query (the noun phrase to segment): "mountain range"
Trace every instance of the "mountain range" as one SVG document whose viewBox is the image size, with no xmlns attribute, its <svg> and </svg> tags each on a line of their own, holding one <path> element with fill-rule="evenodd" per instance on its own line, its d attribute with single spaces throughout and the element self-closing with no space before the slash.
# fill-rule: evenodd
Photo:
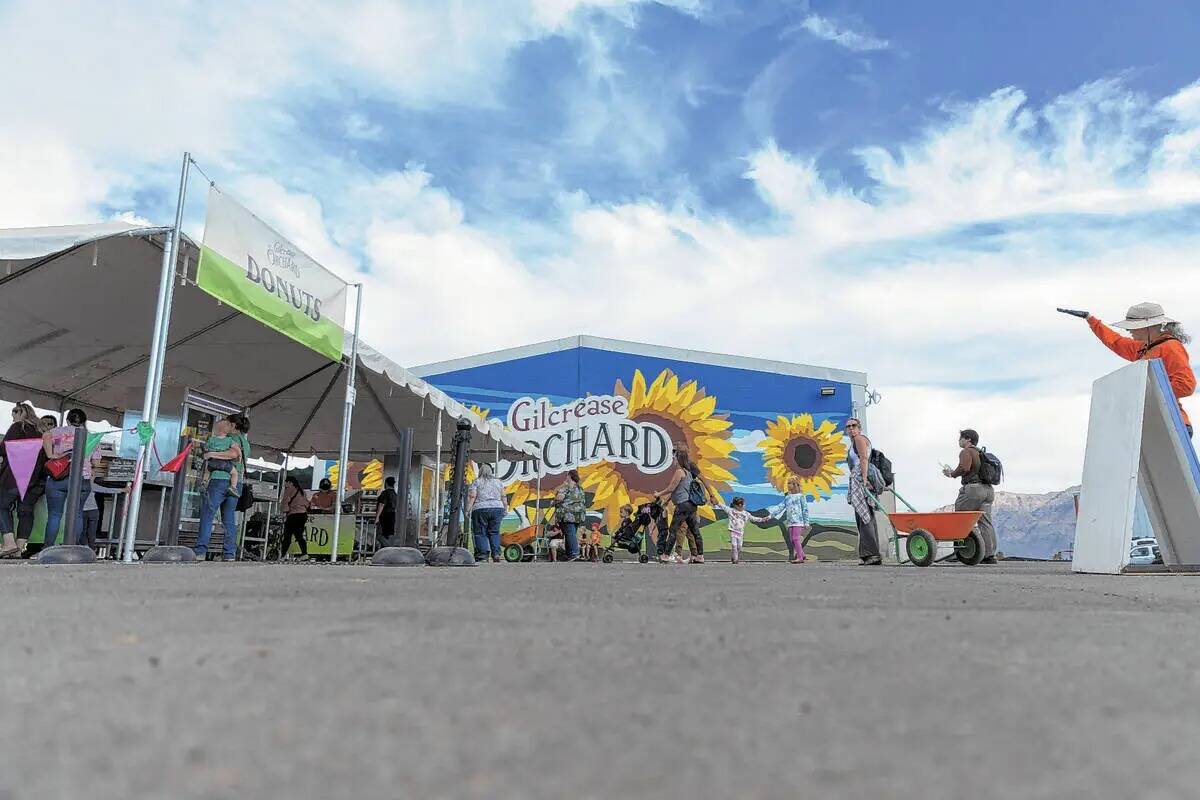
<svg viewBox="0 0 1200 800">
<path fill-rule="evenodd" d="M 1043 494 L 1027 494 L 996 491 L 992 512 L 999 543 L 998 548 L 1005 556 L 1050 559 L 1057 553 L 1072 549 L 1075 529 L 1075 499 L 1080 487 L 1072 487 L 1062 491 Z M 938 510 L 953 510 L 952 506 Z"/>
</svg>

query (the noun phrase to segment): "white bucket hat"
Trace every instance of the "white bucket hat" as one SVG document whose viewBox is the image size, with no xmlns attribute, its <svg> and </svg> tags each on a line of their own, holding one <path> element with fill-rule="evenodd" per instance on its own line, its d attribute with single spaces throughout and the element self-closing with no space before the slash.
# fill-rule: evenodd
<svg viewBox="0 0 1200 800">
<path fill-rule="evenodd" d="M 1135 330 L 1160 325 L 1164 325 L 1176 322 L 1176 320 L 1166 315 L 1161 305 L 1156 303 L 1144 302 L 1130 307 L 1124 320 L 1120 322 L 1115 323 L 1114 327 L 1126 330 Z"/>
</svg>

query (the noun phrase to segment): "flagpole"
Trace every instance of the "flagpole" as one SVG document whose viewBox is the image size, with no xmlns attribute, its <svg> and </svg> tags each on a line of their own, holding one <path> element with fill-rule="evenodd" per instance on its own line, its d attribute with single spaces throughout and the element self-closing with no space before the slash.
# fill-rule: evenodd
<svg viewBox="0 0 1200 800">
<path fill-rule="evenodd" d="M 336 506 L 332 542 L 331 563 L 337 563 L 338 544 L 348 465 L 351 424 L 356 391 L 355 382 L 363 291 L 363 285 L 360 281 L 357 285 L 355 319 L 350 364 L 347 374 L 347 380 L 341 437 Z"/>
<path fill-rule="evenodd" d="M 186 151 L 183 156 L 174 225 L 164 246 L 156 311 L 155 326 L 152 339 L 142 410 L 142 421 L 148 423 L 152 431 L 157 421 L 174 289 L 174 270 L 178 252 L 191 155 Z M 137 468 L 130 490 L 125 522 L 124 550 L 122 560 L 126 563 L 132 563 L 139 516 L 142 489 L 149 469 L 147 443 L 139 441 Z"/>
</svg>

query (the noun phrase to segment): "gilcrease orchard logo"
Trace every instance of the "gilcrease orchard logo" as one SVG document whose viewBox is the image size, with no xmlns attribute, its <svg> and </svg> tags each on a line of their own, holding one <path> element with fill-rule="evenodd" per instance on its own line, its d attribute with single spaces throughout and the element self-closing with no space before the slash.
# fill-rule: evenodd
<svg viewBox="0 0 1200 800">
<path fill-rule="evenodd" d="M 268 259 L 273 267 L 290 271 L 296 278 L 300 278 L 300 268 L 296 261 L 295 252 L 288 244 L 282 241 L 275 241 L 267 250 Z"/>
<path fill-rule="evenodd" d="M 259 285 L 267 292 L 292 305 L 296 310 L 301 311 L 314 322 L 320 322 L 322 300 L 295 283 L 285 279 L 278 274 L 283 271 L 290 272 L 298 281 L 301 277 L 301 269 L 296 259 L 296 252 L 284 242 L 276 241 L 266 249 L 266 256 L 270 266 L 260 266 L 253 256 L 247 255 L 246 280 Z"/>
<path fill-rule="evenodd" d="M 627 398 L 613 395 L 592 395 L 556 407 L 548 398 L 523 397 L 514 402 L 508 411 L 507 426 L 541 449 L 541 457 L 535 461 L 508 462 L 498 477 L 505 483 L 542 476 L 562 474 L 572 469 L 600 462 L 635 465 L 642 473 L 653 474 L 666 470 L 672 459 L 672 440 L 659 424 L 629 419 L 629 402 Z"/>
</svg>

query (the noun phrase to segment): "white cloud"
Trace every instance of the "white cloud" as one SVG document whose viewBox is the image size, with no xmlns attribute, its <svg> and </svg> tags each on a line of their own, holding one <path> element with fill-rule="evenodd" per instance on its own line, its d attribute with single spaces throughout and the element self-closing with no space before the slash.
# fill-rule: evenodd
<svg viewBox="0 0 1200 800">
<path fill-rule="evenodd" d="M 856 52 L 883 50 L 889 48 L 889 42 L 866 32 L 852 30 L 839 25 L 831 19 L 815 14 L 810 14 L 800 23 L 799 27 L 804 30 L 821 39 L 835 43 L 843 47 Z"/>
<path fill-rule="evenodd" d="M 353 140 L 372 141 L 380 141 L 383 137 L 383 127 L 373 122 L 363 114 L 357 113 L 350 113 L 344 121 L 344 130 L 346 137 Z"/>
<path fill-rule="evenodd" d="M 735 451 L 742 452 L 755 452 L 759 451 L 759 443 L 765 439 L 767 435 L 761 430 L 757 429 L 752 431 L 741 431 L 739 435 L 733 436 L 730 441 L 733 443 Z"/>
</svg>

